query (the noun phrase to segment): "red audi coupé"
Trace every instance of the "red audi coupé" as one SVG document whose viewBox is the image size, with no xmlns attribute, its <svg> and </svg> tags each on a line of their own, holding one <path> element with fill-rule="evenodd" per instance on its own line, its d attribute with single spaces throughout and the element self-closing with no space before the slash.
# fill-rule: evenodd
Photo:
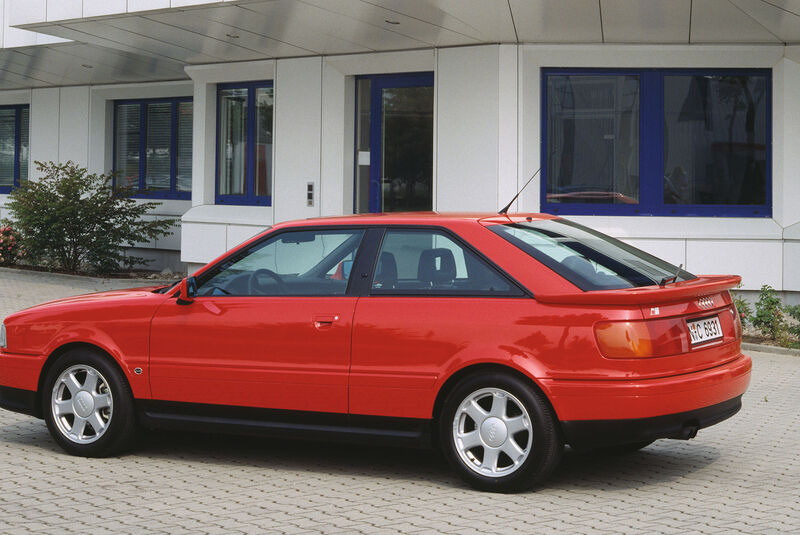
<svg viewBox="0 0 800 535">
<path fill-rule="evenodd" d="M 0 329 L 0 407 L 44 418 L 55 441 L 69 453 L 88 457 L 112 455 L 128 447 L 137 427 L 257 434 L 272 436 L 382 442 L 391 445 L 438 445 L 455 470 L 477 489 L 518 491 L 543 481 L 556 468 L 566 443 L 576 449 L 611 448 L 633 451 L 661 438 L 687 439 L 738 412 L 750 378 L 751 360 L 740 351 L 741 324 L 728 290 L 741 280 L 735 276 L 697 276 L 614 239 L 568 220 L 541 214 L 504 215 L 415 213 L 367 215 L 306 220 L 277 224 L 173 286 L 105 292 L 57 300 L 9 315 Z"/>
</svg>

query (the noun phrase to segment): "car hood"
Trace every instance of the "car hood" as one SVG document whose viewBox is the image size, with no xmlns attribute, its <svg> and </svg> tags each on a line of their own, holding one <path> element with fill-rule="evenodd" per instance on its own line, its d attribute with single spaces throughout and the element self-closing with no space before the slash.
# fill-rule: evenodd
<svg viewBox="0 0 800 535">
<path fill-rule="evenodd" d="M 165 298 L 165 294 L 154 293 L 154 290 L 165 287 L 162 285 L 154 286 L 104 291 L 61 298 L 39 304 L 22 310 L 7 316 L 5 321 L 20 319 L 57 310 L 64 311 L 69 309 L 82 310 L 94 308 L 103 308 L 120 304 L 129 304 L 132 300 L 139 301 L 152 301 L 154 306 Z"/>
</svg>

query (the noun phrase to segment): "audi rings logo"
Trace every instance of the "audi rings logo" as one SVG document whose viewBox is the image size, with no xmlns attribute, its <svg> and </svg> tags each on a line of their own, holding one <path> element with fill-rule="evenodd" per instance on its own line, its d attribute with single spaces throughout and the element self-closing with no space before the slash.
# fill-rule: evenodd
<svg viewBox="0 0 800 535">
<path fill-rule="evenodd" d="M 709 297 L 702 297 L 697 301 L 697 305 L 701 308 L 708 309 L 713 308 L 714 304 L 714 302 L 713 298 Z"/>
</svg>

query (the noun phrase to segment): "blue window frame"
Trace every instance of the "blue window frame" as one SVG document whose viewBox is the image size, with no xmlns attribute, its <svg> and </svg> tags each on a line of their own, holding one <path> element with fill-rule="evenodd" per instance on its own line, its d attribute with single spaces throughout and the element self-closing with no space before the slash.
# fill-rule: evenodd
<svg viewBox="0 0 800 535">
<path fill-rule="evenodd" d="M 191 97 L 120 100 L 114 102 L 114 152 L 113 167 L 115 187 L 129 187 L 136 190 L 135 197 L 189 200 L 191 197 L 192 161 L 193 102 Z"/>
<path fill-rule="evenodd" d="M 574 69 L 546 68 L 542 69 L 541 168 L 541 211 L 565 215 L 625 215 L 771 217 L 771 69 Z"/>
<path fill-rule="evenodd" d="M 354 212 L 432 211 L 433 139 L 433 97 L 434 75 L 431 71 L 391 74 L 357 76 L 356 137 L 356 155 L 354 201 Z M 369 153 L 369 163 L 364 163 L 359 155 Z"/>
<path fill-rule="evenodd" d="M 9 193 L 14 188 L 19 186 L 23 180 L 27 180 L 28 176 L 29 158 L 29 106 L 25 105 L 0 106 L 0 193 Z"/>
<path fill-rule="evenodd" d="M 218 84 L 217 107 L 216 204 L 271 206 L 274 96 L 272 80 L 255 82 Z"/>
</svg>

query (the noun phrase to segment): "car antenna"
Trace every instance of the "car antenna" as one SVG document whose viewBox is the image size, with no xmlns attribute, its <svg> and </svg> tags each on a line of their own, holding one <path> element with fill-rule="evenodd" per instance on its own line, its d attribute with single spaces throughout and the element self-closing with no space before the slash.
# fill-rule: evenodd
<svg viewBox="0 0 800 535">
<path fill-rule="evenodd" d="M 516 194 L 508 204 L 497 213 L 504 216 L 507 212 L 511 206 L 517 199 L 522 192 L 533 179 L 534 179 L 541 169 L 541 166 L 531 177 L 525 184 Z"/>
</svg>

